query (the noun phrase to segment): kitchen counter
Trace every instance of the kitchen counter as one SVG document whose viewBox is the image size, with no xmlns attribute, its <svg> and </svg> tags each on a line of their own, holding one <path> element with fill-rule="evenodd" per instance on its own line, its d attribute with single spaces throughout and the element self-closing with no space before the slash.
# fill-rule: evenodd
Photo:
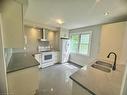
<svg viewBox="0 0 127 95">
<path fill-rule="evenodd" d="M 7 73 L 8 73 L 20 70 L 31 67 L 36 66 L 40 65 L 39 64 L 34 58 L 32 54 L 28 53 L 13 53 L 12 57 L 11 58 L 10 62 L 7 68 Z"/>
<path fill-rule="evenodd" d="M 86 90 L 93 95 L 120 95 L 121 86 L 122 84 L 122 80 L 124 72 L 124 65 L 117 65 L 117 67 L 116 71 L 112 71 L 109 73 L 93 68 L 90 66 L 85 66 L 78 71 L 69 77 L 71 78 L 71 79 L 82 87 Z"/>
</svg>

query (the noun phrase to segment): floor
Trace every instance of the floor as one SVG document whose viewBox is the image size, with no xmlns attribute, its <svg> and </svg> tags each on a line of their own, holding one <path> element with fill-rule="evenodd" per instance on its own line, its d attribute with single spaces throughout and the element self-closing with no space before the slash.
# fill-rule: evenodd
<svg viewBox="0 0 127 95">
<path fill-rule="evenodd" d="M 70 75 L 79 69 L 78 67 L 72 64 L 66 63 L 65 64 L 57 65 L 46 68 L 41 70 L 41 72 L 42 76 L 40 77 L 41 79 L 38 92 L 39 94 L 40 95 L 71 95 L 72 91 L 72 81 L 69 77 Z"/>
<path fill-rule="evenodd" d="M 76 72 L 80 67 L 73 64 L 67 63 L 63 63 L 65 64 L 59 64 L 42 69 L 38 69 L 38 67 L 33 67 L 22 70 L 16 71 L 17 72 L 8 73 L 8 81 L 10 93 L 12 95 L 72 95 L 72 81 L 69 77 L 72 73 Z"/>
</svg>

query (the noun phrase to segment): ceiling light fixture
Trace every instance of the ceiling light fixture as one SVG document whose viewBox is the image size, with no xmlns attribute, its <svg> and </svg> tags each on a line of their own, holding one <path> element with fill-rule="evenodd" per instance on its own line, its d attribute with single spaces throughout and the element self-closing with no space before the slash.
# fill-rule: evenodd
<svg viewBox="0 0 127 95">
<path fill-rule="evenodd" d="M 102 0 L 96 0 L 96 3 L 98 3 Z"/>
<path fill-rule="evenodd" d="M 109 12 L 105 12 L 104 15 L 107 16 L 111 13 Z"/>
<path fill-rule="evenodd" d="M 56 20 L 58 24 L 63 24 L 65 22 L 60 19 L 58 19 Z"/>
</svg>

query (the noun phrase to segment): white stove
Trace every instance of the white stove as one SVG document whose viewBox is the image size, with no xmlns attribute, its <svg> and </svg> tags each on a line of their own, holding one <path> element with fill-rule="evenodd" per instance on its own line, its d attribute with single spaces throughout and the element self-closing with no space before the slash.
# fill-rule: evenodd
<svg viewBox="0 0 127 95">
<path fill-rule="evenodd" d="M 44 68 L 49 66 L 54 65 L 54 52 L 53 52 L 50 50 L 46 51 L 48 50 L 44 51 L 39 51 L 39 53 L 37 54 L 35 54 L 35 59 L 40 63 L 39 68 Z"/>
</svg>

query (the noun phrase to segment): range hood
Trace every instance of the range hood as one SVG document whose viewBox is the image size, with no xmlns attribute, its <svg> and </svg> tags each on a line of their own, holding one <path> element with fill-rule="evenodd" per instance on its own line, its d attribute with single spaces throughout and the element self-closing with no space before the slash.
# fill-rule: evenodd
<svg viewBox="0 0 127 95">
<path fill-rule="evenodd" d="M 41 29 L 42 31 L 42 39 L 41 37 L 40 41 L 48 41 L 46 37 L 46 30 L 45 29 Z"/>
</svg>

